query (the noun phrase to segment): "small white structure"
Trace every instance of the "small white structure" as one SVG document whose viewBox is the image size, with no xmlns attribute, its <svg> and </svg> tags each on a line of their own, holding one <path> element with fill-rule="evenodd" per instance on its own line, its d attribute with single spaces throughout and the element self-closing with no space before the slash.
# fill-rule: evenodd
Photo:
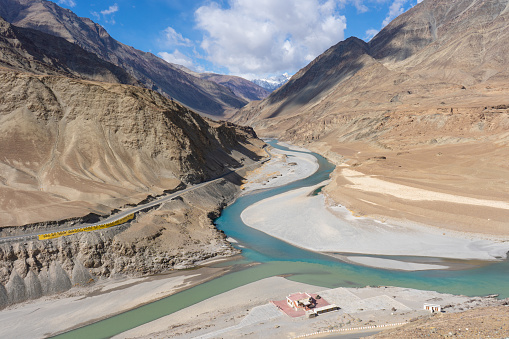
<svg viewBox="0 0 509 339">
<path fill-rule="evenodd" d="M 314 306 L 315 302 L 315 301 L 311 295 L 307 293 L 298 292 L 290 295 L 286 297 L 287 303 L 288 305 L 296 310 L 300 308 L 307 309 Z"/>
<path fill-rule="evenodd" d="M 441 312 L 441 306 L 437 304 L 424 304 L 424 309 L 430 311 L 431 313 L 440 312 Z"/>
</svg>

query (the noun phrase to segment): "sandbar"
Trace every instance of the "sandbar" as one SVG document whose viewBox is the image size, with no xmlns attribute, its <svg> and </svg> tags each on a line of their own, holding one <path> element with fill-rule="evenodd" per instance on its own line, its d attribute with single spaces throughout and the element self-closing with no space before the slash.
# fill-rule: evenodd
<svg viewBox="0 0 509 339">
<path fill-rule="evenodd" d="M 468 236 L 462 237 L 456 234 L 447 234 L 414 224 L 390 224 L 366 218 L 357 218 L 343 206 L 332 206 L 328 208 L 323 193 L 315 196 L 310 194 L 326 182 L 312 187 L 303 188 L 284 193 L 261 201 L 248 207 L 242 212 L 241 217 L 245 224 L 280 239 L 300 247 L 315 251 L 370 254 L 379 255 L 400 255 L 463 259 L 495 260 L 506 257 L 509 247 L 509 242 L 500 242 Z"/>
<path fill-rule="evenodd" d="M 257 190 L 278 187 L 309 177 L 318 170 L 319 166 L 317 160 L 313 155 L 304 153 L 271 148 L 270 152 L 272 156 L 271 160 L 254 170 L 247 173 L 247 179 L 241 187 L 244 194 Z M 303 149 L 301 150 L 308 151 Z"/>
</svg>

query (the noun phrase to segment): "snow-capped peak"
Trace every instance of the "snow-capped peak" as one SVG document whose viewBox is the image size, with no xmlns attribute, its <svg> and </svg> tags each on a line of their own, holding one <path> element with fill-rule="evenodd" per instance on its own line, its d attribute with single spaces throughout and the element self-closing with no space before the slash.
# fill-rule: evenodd
<svg viewBox="0 0 509 339">
<path fill-rule="evenodd" d="M 288 73 L 282 73 L 284 74 L 270 77 L 263 79 L 256 79 L 251 81 L 253 82 L 259 86 L 264 88 L 270 91 L 273 91 L 285 84 L 291 77 Z"/>
</svg>

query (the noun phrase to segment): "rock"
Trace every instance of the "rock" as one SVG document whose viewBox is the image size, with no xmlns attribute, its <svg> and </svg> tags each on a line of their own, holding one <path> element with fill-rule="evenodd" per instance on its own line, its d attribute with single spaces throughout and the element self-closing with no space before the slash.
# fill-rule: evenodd
<svg viewBox="0 0 509 339">
<path fill-rule="evenodd" d="M 36 274 L 31 270 L 30 270 L 24 280 L 24 282 L 26 290 L 26 298 L 29 299 L 35 299 L 40 298 L 43 294 L 43 290 L 40 282 Z"/>
<path fill-rule="evenodd" d="M 50 266 L 48 273 L 48 294 L 54 294 L 62 292 L 69 290 L 72 286 L 71 280 L 68 275 L 63 269 L 61 265 L 58 261 L 53 261 Z"/>
<path fill-rule="evenodd" d="M 10 277 L 9 281 L 6 286 L 6 288 L 9 304 L 18 303 L 27 300 L 25 285 L 23 279 L 19 276 L 15 270 L 13 270 Z"/>
<path fill-rule="evenodd" d="M 75 285 L 85 285 L 89 283 L 89 282 L 94 280 L 92 276 L 79 260 L 75 260 L 74 269 L 73 267 L 72 274 L 72 284 Z"/>
<path fill-rule="evenodd" d="M 0 284 L 0 308 L 4 308 L 4 307 L 8 306 L 9 302 L 9 298 L 8 297 L 7 292 L 4 286 Z"/>
</svg>

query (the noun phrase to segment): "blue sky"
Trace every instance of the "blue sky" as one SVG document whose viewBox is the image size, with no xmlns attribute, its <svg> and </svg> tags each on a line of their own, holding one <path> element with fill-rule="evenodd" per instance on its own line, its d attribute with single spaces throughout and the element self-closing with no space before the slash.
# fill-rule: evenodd
<svg viewBox="0 0 509 339">
<path fill-rule="evenodd" d="M 117 40 L 141 50 L 153 53 L 170 62 L 180 64 L 200 72 L 209 71 L 243 76 L 251 79 L 286 73 L 293 74 L 331 46 L 351 36 L 368 40 L 390 21 L 422 0 L 100 0 L 53 0 L 63 7 L 69 8 L 79 16 L 87 17 L 100 24 Z"/>
</svg>

